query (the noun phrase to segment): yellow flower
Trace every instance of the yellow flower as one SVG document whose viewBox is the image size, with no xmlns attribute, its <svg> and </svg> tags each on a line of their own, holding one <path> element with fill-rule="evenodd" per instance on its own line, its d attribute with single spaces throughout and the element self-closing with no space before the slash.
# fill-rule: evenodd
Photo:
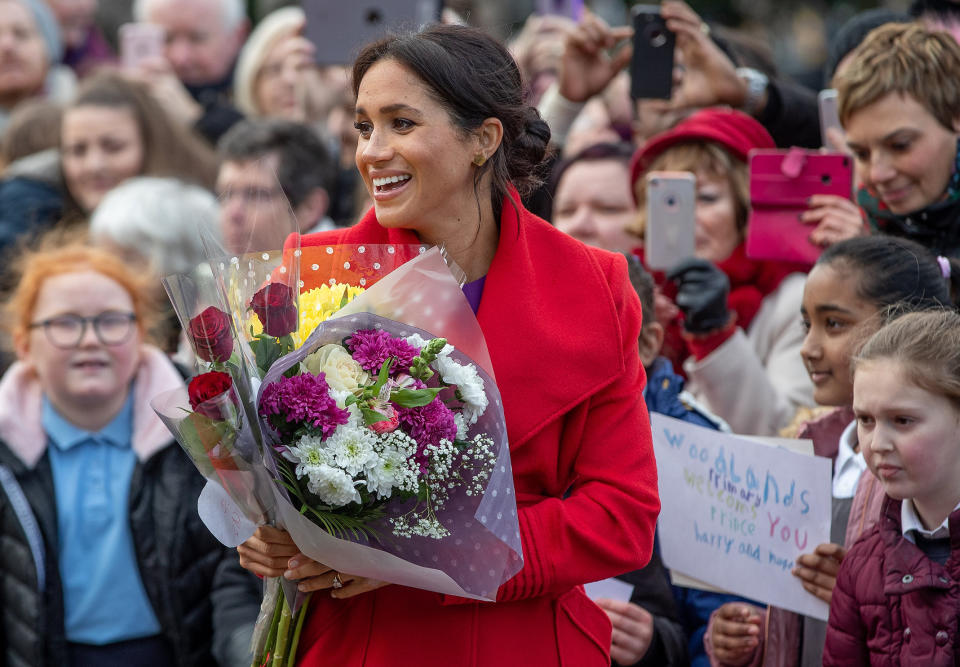
<svg viewBox="0 0 960 667">
<path fill-rule="evenodd" d="M 325 284 L 302 293 L 299 298 L 300 320 L 298 331 L 294 335 L 295 342 L 298 348 L 303 343 L 320 323 L 330 318 L 334 313 L 365 291 L 363 287 L 355 287 L 340 283 L 331 286 Z"/>
<path fill-rule="evenodd" d="M 361 287 L 356 287 L 341 283 L 337 283 L 332 286 L 325 284 L 301 293 L 299 297 L 299 329 L 292 334 L 296 349 L 300 347 L 318 325 L 329 318 L 337 311 L 366 290 Z M 263 331 L 262 326 L 255 313 L 250 313 L 249 322 L 254 336 Z"/>
</svg>

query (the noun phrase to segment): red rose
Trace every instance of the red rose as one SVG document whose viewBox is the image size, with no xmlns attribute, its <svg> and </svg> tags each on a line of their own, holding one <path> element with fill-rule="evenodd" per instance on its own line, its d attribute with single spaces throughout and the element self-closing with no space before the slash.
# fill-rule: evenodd
<svg viewBox="0 0 960 667">
<path fill-rule="evenodd" d="M 193 378 L 188 385 L 188 396 L 191 407 L 198 413 L 211 419 L 221 421 L 226 419 L 225 404 L 228 400 L 236 404 L 237 400 L 232 391 L 232 378 L 227 372 L 211 371 L 199 375 Z"/>
<path fill-rule="evenodd" d="M 255 294 L 251 300 L 250 305 L 262 324 L 266 333 L 271 336 L 278 337 L 288 334 L 296 330 L 298 323 L 297 310 L 294 304 L 294 293 L 290 287 L 281 283 L 272 283 L 267 285 Z"/>
<path fill-rule="evenodd" d="M 225 362 L 230 358 L 233 348 L 233 339 L 230 326 L 230 316 L 212 305 L 190 320 L 188 333 L 193 341 L 197 356 L 201 359 L 210 362 Z"/>
</svg>

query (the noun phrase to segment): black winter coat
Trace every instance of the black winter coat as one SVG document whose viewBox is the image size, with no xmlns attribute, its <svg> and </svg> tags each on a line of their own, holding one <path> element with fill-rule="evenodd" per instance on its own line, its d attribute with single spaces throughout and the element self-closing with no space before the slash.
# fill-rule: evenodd
<svg viewBox="0 0 960 667">
<path fill-rule="evenodd" d="M 173 442 L 142 463 L 138 462 L 132 477 L 129 513 L 141 578 L 164 635 L 172 649 L 178 667 L 212 666 L 211 643 L 213 638 L 211 590 L 216 568 L 229 552 L 209 533 L 197 514 L 196 501 L 205 481 L 179 447 Z M 57 519 L 51 464 L 46 452 L 33 470 L 29 468 L 0 441 L 0 465 L 8 474 L 7 485 L 0 483 L 0 663 L 5 667 L 59 667 L 66 664 L 63 598 L 59 577 Z M 10 474 L 16 479 L 42 536 L 42 546 L 33 548 L 18 514 L 16 500 L 6 493 Z M 41 591 L 38 582 L 43 571 L 47 583 Z"/>
</svg>

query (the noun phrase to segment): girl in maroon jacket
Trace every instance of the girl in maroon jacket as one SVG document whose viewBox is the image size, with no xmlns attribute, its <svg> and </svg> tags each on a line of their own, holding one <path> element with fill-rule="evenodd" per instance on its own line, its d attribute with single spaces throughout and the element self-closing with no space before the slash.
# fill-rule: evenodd
<svg viewBox="0 0 960 667">
<path fill-rule="evenodd" d="M 887 495 L 878 525 L 850 549 L 840 568 L 832 598 L 823 665 L 957 665 L 958 656 L 958 610 L 960 606 L 960 313 L 945 310 L 904 315 L 873 335 L 854 359 L 854 403 L 859 440 L 870 471 L 878 477 Z"/>
</svg>

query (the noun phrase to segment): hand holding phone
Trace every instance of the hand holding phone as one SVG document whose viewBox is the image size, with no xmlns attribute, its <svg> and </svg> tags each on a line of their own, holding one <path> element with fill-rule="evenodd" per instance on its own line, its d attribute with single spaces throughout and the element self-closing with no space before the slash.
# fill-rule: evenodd
<svg viewBox="0 0 960 667">
<path fill-rule="evenodd" d="M 162 26 L 149 23 L 129 23 L 119 26 L 119 41 L 121 62 L 125 69 L 137 69 L 142 63 L 163 57 L 165 45 L 165 32 Z"/>
<path fill-rule="evenodd" d="M 646 205 L 647 219 L 644 237 L 645 262 L 650 269 L 665 270 L 672 268 L 682 260 L 693 257 L 695 248 L 696 205 L 695 176 L 689 172 L 654 171 L 648 173 L 646 179 L 647 200 Z"/>
<path fill-rule="evenodd" d="M 631 10 L 633 30 L 633 51 L 630 68 L 631 78 L 631 98 L 636 99 L 671 99 L 673 80 L 674 55 L 676 40 L 674 33 L 668 30 L 659 5 L 636 5 Z"/>
</svg>

